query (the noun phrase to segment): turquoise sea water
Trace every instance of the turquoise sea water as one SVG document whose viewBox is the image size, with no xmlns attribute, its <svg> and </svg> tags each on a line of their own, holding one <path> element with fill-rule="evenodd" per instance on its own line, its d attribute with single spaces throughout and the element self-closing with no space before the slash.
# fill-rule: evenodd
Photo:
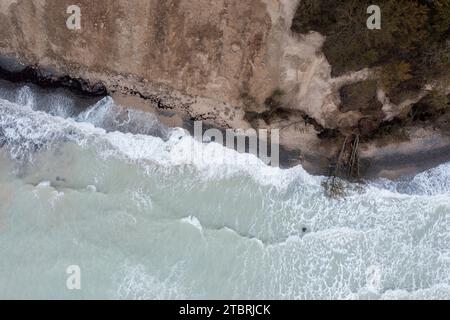
<svg viewBox="0 0 450 320">
<path fill-rule="evenodd" d="M 370 182 L 363 189 L 349 184 L 347 198 L 336 200 L 325 197 L 321 184 L 324 178 L 311 176 L 300 167 L 284 170 L 268 167 L 249 155 L 239 154 L 214 143 L 202 145 L 202 157 L 192 155 L 199 146 L 183 129 L 167 129 L 150 114 L 120 109 L 109 96 L 85 109 L 77 99 L 60 92 L 43 93 L 29 86 L 8 86 L 2 85 L 0 98 L 0 298 L 9 298 L 206 299 L 263 299 L 347 299 L 450 298 L 450 163 L 397 182 L 381 180 Z M 81 290 L 68 290 L 66 268 L 72 265 L 80 266 L 81 273 Z"/>
</svg>

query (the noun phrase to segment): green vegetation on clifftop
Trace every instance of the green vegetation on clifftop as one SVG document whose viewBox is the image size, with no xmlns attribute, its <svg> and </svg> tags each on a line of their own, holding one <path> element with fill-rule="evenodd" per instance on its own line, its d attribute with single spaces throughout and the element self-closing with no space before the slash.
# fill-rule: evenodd
<svg viewBox="0 0 450 320">
<path fill-rule="evenodd" d="M 338 136 L 345 137 L 341 152 L 336 161 L 335 171 L 328 189 L 334 194 L 340 194 L 340 188 L 336 188 L 335 177 L 357 177 L 353 169 L 360 169 L 358 150 L 359 142 L 375 141 L 386 144 L 410 139 L 407 128 L 422 124 L 429 125 L 441 132 L 450 132 L 450 102 L 448 92 L 450 85 L 450 0 L 301 0 L 297 10 L 291 27 L 294 32 L 301 34 L 317 31 L 326 37 L 322 50 L 332 67 L 332 76 L 336 77 L 349 72 L 370 68 L 377 73 L 377 80 L 369 79 L 340 87 L 341 112 L 357 112 L 362 116 L 355 128 L 338 128 Z M 398 111 L 392 118 L 387 119 L 378 95 L 378 88 L 383 88 L 389 99 L 394 105 L 400 106 L 403 102 L 423 96 L 425 87 L 428 91 L 421 100 Z M 367 21 L 370 16 L 367 12 L 369 5 L 378 5 L 381 10 L 381 29 L 371 30 L 367 27 Z"/>
<path fill-rule="evenodd" d="M 326 56 L 333 68 L 333 74 L 337 76 L 349 71 L 354 71 L 367 67 L 381 67 L 381 79 L 388 92 L 405 83 L 412 87 L 416 87 L 437 78 L 447 78 L 450 72 L 450 0 L 379 0 L 375 2 L 382 9 L 382 30 L 370 30 L 365 26 L 368 17 L 367 8 L 375 1 L 353 0 L 302 0 L 296 13 L 292 27 L 295 32 L 304 33 L 311 31 L 318 31 L 327 37 L 323 49 Z"/>
</svg>

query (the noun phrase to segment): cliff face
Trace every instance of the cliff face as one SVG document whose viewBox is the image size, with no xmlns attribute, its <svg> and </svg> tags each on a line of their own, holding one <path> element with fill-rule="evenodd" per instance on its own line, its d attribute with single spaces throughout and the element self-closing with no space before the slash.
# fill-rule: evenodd
<svg viewBox="0 0 450 320">
<path fill-rule="evenodd" d="M 13 54 L 25 62 L 51 68 L 60 72 L 95 81 L 104 81 L 110 88 L 114 85 L 132 88 L 145 93 L 177 92 L 192 105 L 192 96 L 211 99 L 208 103 L 211 110 L 220 103 L 227 103 L 229 112 L 243 106 L 243 97 L 255 103 L 251 107 L 258 108 L 274 90 L 282 85 L 282 72 L 280 63 L 284 54 L 285 36 L 288 32 L 297 1 L 259 0 L 240 1 L 232 0 L 141 0 L 95 1 L 87 0 L 75 1 L 81 9 L 81 30 L 71 31 L 66 27 L 67 7 L 75 2 L 71 0 L 2 0 L 0 8 L 0 49 L 3 54 Z M 232 118 L 224 117 L 226 122 L 233 122 Z M 242 119 L 242 113 L 235 116 Z"/>
<path fill-rule="evenodd" d="M 0 11 L 0 51 L 4 54 L 12 54 L 26 63 L 51 68 L 59 72 L 94 81 L 102 81 L 112 90 L 126 91 L 123 87 L 145 94 L 154 94 L 169 100 L 167 105 L 177 105 L 173 100 L 176 96 L 187 112 L 208 119 L 217 118 L 214 124 L 223 127 L 244 127 L 249 125 L 244 119 L 245 112 L 265 112 L 265 100 L 278 90 L 284 92 L 283 102 L 291 109 L 303 110 L 322 125 L 330 127 L 336 126 L 337 104 L 326 97 L 331 93 L 330 68 L 320 51 L 323 39 L 318 33 L 302 38 L 291 33 L 290 28 L 299 0 L 250 0 L 246 1 L 230 0 L 133 0 L 101 1 L 81 0 L 76 3 L 81 9 L 81 30 L 71 31 L 66 27 L 67 7 L 72 4 L 73 0 L 2 0 Z"/>
</svg>

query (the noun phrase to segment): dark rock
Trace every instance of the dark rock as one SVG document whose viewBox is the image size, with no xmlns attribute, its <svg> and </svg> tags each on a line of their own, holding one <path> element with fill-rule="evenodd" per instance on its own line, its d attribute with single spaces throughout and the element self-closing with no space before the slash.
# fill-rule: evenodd
<svg viewBox="0 0 450 320">
<path fill-rule="evenodd" d="M 91 83 L 83 79 L 70 77 L 66 75 L 60 76 L 54 70 L 35 67 L 37 66 L 23 66 L 14 59 L 6 57 L 0 57 L 0 78 L 8 80 L 12 82 L 30 82 L 42 87 L 57 88 L 66 88 L 81 94 L 93 96 L 104 96 L 108 93 L 103 83 Z"/>
<path fill-rule="evenodd" d="M 4 56 L 0 56 L 0 68 L 5 70 L 9 72 L 22 72 L 26 67 L 27 66 L 20 63 L 15 59 L 10 57 Z"/>
<path fill-rule="evenodd" d="M 364 114 L 373 113 L 382 110 L 382 104 L 378 101 L 377 96 L 377 81 L 363 81 L 354 84 L 343 86 L 340 91 L 341 102 L 342 102 L 340 109 L 342 112 L 355 111 L 360 111 Z"/>
<path fill-rule="evenodd" d="M 338 137 L 339 135 L 339 131 L 335 129 L 323 129 L 318 135 L 319 138 L 323 140 L 328 139 L 334 139 Z"/>
<path fill-rule="evenodd" d="M 363 137 L 372 135 L 378 129 L 379 123 L 376 119 L 368 118 L 362 118 L 359 122 L 358 128 L 359 126 L 360 135 L 363 136 Z"/>
</svg>

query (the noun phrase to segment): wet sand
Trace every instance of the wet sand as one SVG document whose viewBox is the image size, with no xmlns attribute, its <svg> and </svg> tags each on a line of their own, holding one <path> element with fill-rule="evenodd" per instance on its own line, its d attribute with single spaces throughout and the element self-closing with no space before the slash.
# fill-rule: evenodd
<svg viewBox="0 0 450 320">
<path fill-rule="evenodd" d="M 371 179 L 382 177 L 394 180 L 404 176 L 412 176 L 418 173 L 450 161 L 450 137 L 445 135 L 430 128 L 412 128 L 420 133 L 412 136 L 410 141 L 396 142 L 394 138 L 387 146 L 377 146 L 380 141 L 372 141 L 364 146 L 359 158 L 363 164 L 361 172 L 362 178 Z M 314 175 L 330 175 L 330 165 L 334 158 L 334 152 L 331 147 L 335 148 L 337 143 L 320 149 L 316 146 L 298 142 L 299 137 L 291 136 L 284 140 L 280 147 L 280 167 L 287 168 L 301 164 L 305 170 Z M 169 127 L 182 127 L 193 134 L 193 119 L 174 111 L 161 109 L 151 101 L 132 95 L 113 94 L 113 98 L 118 105 L 154 113 L 163 124 Z M 56 90 L 71 96 L 76 100 L 81 109 L 91 105 L 100 98 L 88 94 L 84 95 L 66 88 L 41 88 L 32 84 L 28 84 L 44 95 L 45 91 Z M 0 79 L 0 85 L 13 87 L 23 85 L 23 81 L 15 84 Z M 203 131 L 213 127 L 205 122 L 203 126 Z M 302 147 L 292 148 L 296 144 Z M 309 134 L 314 135 L 314 131 Z"/>
</svg>

